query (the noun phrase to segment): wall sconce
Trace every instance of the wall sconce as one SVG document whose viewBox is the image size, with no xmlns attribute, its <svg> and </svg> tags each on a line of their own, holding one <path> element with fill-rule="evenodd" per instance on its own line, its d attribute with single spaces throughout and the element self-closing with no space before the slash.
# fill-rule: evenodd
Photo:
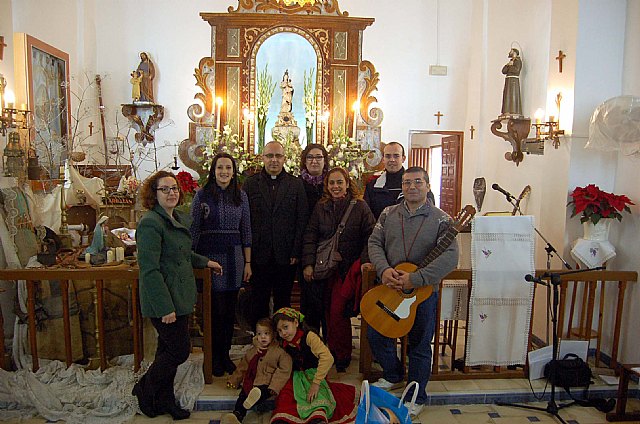
<svg viewBox="0 0 640 424">
<path fill-rule="evenodd" d="M 26 105 L 22 105 L 20 109 L 15 109 L 15 97 L 12 91 L 8 90 L 5 90 L 7 84 L 6 80 L 2 74 L 0 74 L 0 133 L 5 137 L 8 129 L 15 128 L 27 129 L 29 126 L 29 117 L 30 111 L 26 109 Z"/>
<path fill-rule="evenodd" d="M 534 124 L 532 124 L 536 131 L 535 142 L 543 142 L 551 139 L 555 149 L 558 149 L 560 144 L 559 136 L 564 134 L 565 132 L 559 128 L 559 121 L 556 121 L 554 116 L 549 116 L 549 120 L 545 122 L 541 122 L 545 112 L 542 109 L 538 109 L 534 115 L 536 119 Z M 557 94 L 562 98 L 561 97 L 560 93 Z"/>
</svg>

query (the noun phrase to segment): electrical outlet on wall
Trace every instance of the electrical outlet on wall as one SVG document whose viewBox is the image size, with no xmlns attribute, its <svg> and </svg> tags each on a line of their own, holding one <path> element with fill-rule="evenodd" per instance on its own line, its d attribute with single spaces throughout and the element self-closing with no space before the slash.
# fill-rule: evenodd
<svg viewBox="0 0 640 424">
<path fill-rule="evenodd" d="M 429 74 L 435 76 L 446 76 L 447 74 L 447 66 L 435 65 L 430 65 L 429 70 Z"/>
</svg>

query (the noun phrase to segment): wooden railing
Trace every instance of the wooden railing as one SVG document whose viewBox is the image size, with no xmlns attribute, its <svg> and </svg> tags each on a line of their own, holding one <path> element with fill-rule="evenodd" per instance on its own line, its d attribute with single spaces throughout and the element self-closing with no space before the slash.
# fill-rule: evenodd
<svg viewBox="0 0 640 424">
<path fill-rule="evenodd" d="M 585 290 L 597 283 L 604 284 L 617 284 L 618 288 L 617 294 L 614 325 L 612 331 L 612 347 L 610 367 L 617 370 L 618 366 L 618 357 L 625 291 L 628 283 L 636 282 L 638 277 L 637 272 L 622 271 L 590 271 L 578 274 L 561 275 L 560 296 L 560 310 L 558 316 L 558 328 L 562 329 L 564 325 L 565 309 L 567 298 L 567 283 L 571 282 L 575 285 L 583 285 Z M 439 354 L 440 341 L 439 337 L 434 337 L 434 343 L 432 369 L 432 380 L 475 378 L 490 378 L 523 377 L 526 373 L 526 367 L 522 370 L 510 370 L 499 367 L 494 367 L 489 371 L 476 372 L 465 366 L 462 374 L 444 373 L 440 371 Z M 368 324 L 363 320 L 361 325 L 360 344 L 360 371 L 366 378 L 370 379 L 372 375 L 372 354 L 368 343 L 367 330 Z M 581 331 L 585 332 L 584 327 L 588 327 L 589 333 L 591 328 L 593 315 L 593 303 L 592 290 L 589 290 L 589 301 L 583 302 L 580 312 L 585 318 L 580 320 L 581 324 Z M 443 280 L 466 280 L 469 294 L 472 287 L 472 273 L 470 269 L 457 269 L 447 275 Z M 363 275 L 362 294 L 373 287 L 376 276 L 375 270 L 367 270 Z M 598 323 L 598 335 L 602 333 L 602 325 L 603 303 L 601 298 Z M 578 311 L 574 311 L 575 303 L 575 294 L 567 325 L 570 327 L 573 320 Z M 599 359 L 600 345 L 600 337 L 597 338 L 596 358 Z M 439 300 L 437 310 L 437 319 L 439 323 L 441 316 L 441 305 Z M 541 277 L 547 270 L 536 270 L 536 277 Z M 531 329 L 530 327 L 528 350 L 531 350 Z M 467 337 L 465 331 L 465 339 L 464 343 L 466 356 Z M 406 347 L 403 343 L 401 353 L 406 354 Z M 562 273 L 562 270 L 552 270 L 553 273 Z M 601 290 L 601 296 L 604 296 L 604 290 Z M 451 358 L 452 363 L 457 358 Z M 456 339 L 451 342 L 456 344 Z M 533 323 L 533 315 L 530 322 Z"/>
<path fill-rule="evenodd" d="M 134 267 L 120 266 L 82 269 L 0 269 L 0 280 L 26 280 L 29 339 L 33 371 L 37 371 L 39 367 L 36 331 L 36 297 L 35 282 L 43 280 L 57 280 L 61 282 L 65 354 L 65 361 L 68 366 L 73 362 L 72 355 L 69 295 L 69 281 L 80 280 L 94 281 L 94 301 L 96 313 L 96 351 L 100 369 L 106 369 L 108 365 L 105 347 L 104 306 L 104 281 L 122 280 L 131 284 L 132 300 L 132 331 L 134 362 L 134 369 L 138 372 L 143 356 L 143 335 L 138 293 L 138 269 Z M 600 282 L 604 285 L 617 283 L 618 286 L 612 344 L 611 367 L 616 369 L 622 319 L 625 291 L 628 283 L 637 281 L 637 273 L 622 271 L 591 271 L 580 274 L 571 274 L 562 276 L 562 282 L 573 282 L 577 284 Z M 194 269 L 195 277 L 203 281 L 203 331 L 204 377 L 207 384 L 212 383 L 211 321 L 211 301 L 212 291 L 210 270 Z M 452 377 L 442 373 L 439 366 L 438 351 L 440 344 L 438 337 L 434 341 L 433 379 L 459 378 L 500 378 L 523 375 L 523 371 L 509 371 L 497 367 L 485 375 L 472 373 L 467 366 L 462 375 Z M 371 354 L 366 333 L 367 325 L 363 320 L 361 328 L 360 371 L 368 378 L 371 373 Z M 472 275 L 470 269 L 452 271 L 444 280 L 465 280 L 471 293 Z M 563 326 L 567 284 L 561 284 L 559 327 Z M 363 292 L 373 287 L 376 271 L 367 271 L 363 276 Z M 587 321 L 589 326 L 593 315 L 587 310 Z M 441 308 L 439 302 L 437 315 L 439 321 Z M 537 270 L 536 275 L 541 276 L 545 270 Z M 601 331 L 602 316 L 599 317 L 599 331 Z M 0 342 L 4 339 L 0 324 Z M 573 308 L 570 313 L 573 318 Z"/>
<path fill-rule="evenodd" d="M 36 291 L 35 282 L 45 280 L 60 280 L 62 302 L 63 336 L 65 348 L 65 361 L 68 367 L 73 362 L 72 356 L 71 330 L 69 296 L 69 281 L 80 280 L 94 281 L 94 304 L 96 312 L 96 352 L 100 369 L 107 369 L 107 361 L 105 343 L 104 310 L 104 281 L 123 280 L 131 285 L 132 300 L 131 304 L 132 330 L 134 365 L 134 370 L 138 372 L 144 353 L 142 317 L 141 318 L 138 289 L 138 281 L 139 273 L 138 268 L 125 266 L 77 269 L 6 269 L 0 270 L 0 280 L 25 280 L 27 289 L 27 310 L 29 341 L 32 360 L 32 369 L 35 373 L 39 368 L 39 363 L 36 330 Z M 211 325 L 210 305 L 211 301 L 211 274 L 209 269 L 194 269 L 195 277 L 203 281 L 204 368 L 205 382 L 210 384 L 212 380 Z M 5 339 L 0 325 L 0 341 Z"/>
</svg>

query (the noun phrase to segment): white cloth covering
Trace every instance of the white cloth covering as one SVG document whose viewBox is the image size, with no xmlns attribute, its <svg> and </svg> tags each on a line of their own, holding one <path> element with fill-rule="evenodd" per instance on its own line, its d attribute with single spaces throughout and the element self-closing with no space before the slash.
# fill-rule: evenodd
<svg viewBox="0 0 640 424">
<path fill-rule="evenodd" d="M 68 423 L 122 423 L 130 420 L 139 411 L 136 398 L 131 393 L 135 380 L 140 377 L 132 373 L 133 355 L 119 357 L 111 367 L 102 372 L 98 370 L 89 370 L 75 364 L 67 368 L 65 364 L 59 361 L 41 360 L 41 367 L 35 374 L 26 368 L 11 373 L 0 369 L 0 420 L 15 419 L 24 419 L 31 416 L 39 415 L 50 421 L 63 420 Z M 196 401 L 204 386 L 204 376 L 202 371 L 203 359 L 202 355 L 192 355 L 185 363 L 179 366 L 175 380 L 176 399 L 182 408 L 193 409 Z"/>
<path fill-rule="evenodd" d="M 519 216 L 517 217 L 477 217 L 473 220 L 471 255 L 473 276 L 468 325 L 468 342 L 465 362 L 467 366 L 487 365 L 500 366 L 522 364 L 526 361 L 534 285 L 524 280 L 525 275 L 535 273 L 534 256 L 535 241 L 532 216 Z"/>
<path fill-rule="evenodd" d="M 592 268 L 602 266 L 607 261 L 615 257 L 616 254 L 614 246 L 608 241 L 590 240 L 579 238 L 573 244 L 571 254 L 574 259 L 583 263 L 588 268 Z"/>
</svg>

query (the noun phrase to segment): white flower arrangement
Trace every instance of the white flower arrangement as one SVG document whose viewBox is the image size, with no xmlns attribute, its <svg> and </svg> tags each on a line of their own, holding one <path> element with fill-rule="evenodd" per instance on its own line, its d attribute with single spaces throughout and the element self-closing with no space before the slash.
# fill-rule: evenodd
<svg viewBox="0 0 640 424">
<path fill-rule="evenodd" d="M 365 171 L 365 160 L 369 152 L 364 150 L 359 142 L 346 136 L 343 130 L 332 131 L 332 143 L 325 147 L 329 155 L 329 163 L 330 167 L 340 167 L 346 170 L 355 180 L 359 181 Z"/>
<path fill-rule="evenodd" d="M 307 141 L 310 142 L 311 137 L 316 118 L 316 101 L 315 78 L 314 79 L 315 69 L 311 67 L 307 78 L 307 73 L 305 70 L 303 75 L 304 83 L 303 87 L 304 89 L 303 100 L 305 111 L 305 117 L 307 133 Z"/>
<path fill-rule="evenodd" d="M 233 134 L 230 126 L 225 124 L 222 134 L 216 130 L 212 130 L 210 138 L 205 141 L 205 154 L 207 158 L 203 164 L 203 168 L 208 171 L 211 164 L 211 159 L 218 153 L 222 152 L 227 153 L 235 159 L 238 173 L 241 174 L 246 170 L 256 165 L 257 157 L 245 151 L 243 143 L 239 139 L 238 134 Z"/>
</svg>

